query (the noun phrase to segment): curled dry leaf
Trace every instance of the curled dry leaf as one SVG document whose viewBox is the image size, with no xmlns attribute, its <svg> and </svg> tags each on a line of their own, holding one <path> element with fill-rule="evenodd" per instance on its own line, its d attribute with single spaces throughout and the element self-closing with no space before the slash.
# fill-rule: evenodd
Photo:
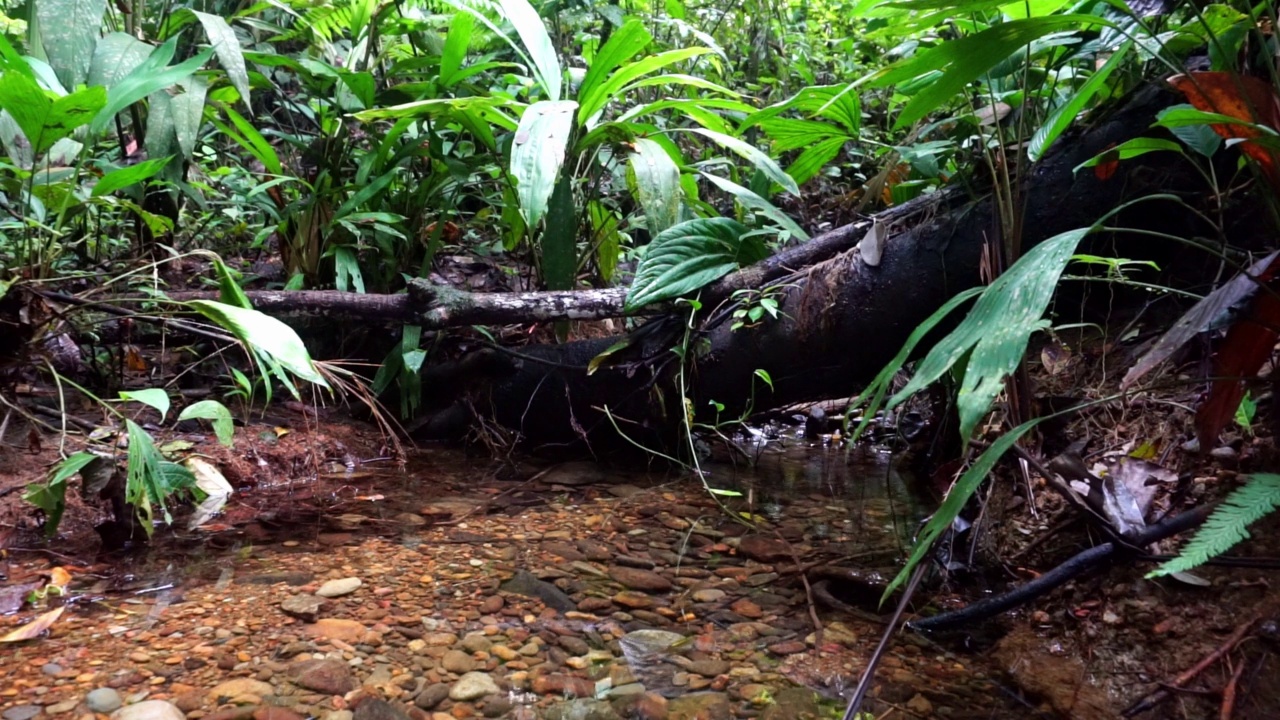
<svg viewBox="0 0 1280 720">
<path fill-rule="evenodd" d="M 65 606 L 60 606 L 39 616 L 34 620 L 14 630 L 0 638 L 0 643 L 8 643 L 21 642 L 35 639 L 44 634 L 61 615 L 65 611 Z"/>
</svg>

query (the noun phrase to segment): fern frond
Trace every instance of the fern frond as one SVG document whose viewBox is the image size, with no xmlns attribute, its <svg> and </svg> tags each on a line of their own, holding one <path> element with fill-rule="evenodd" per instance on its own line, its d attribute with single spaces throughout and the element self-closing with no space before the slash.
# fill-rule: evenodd
<svg viewBox="0 0 1280 720">
<path fill-rule="evenodd" d="M 1223 553 L 1239 542 L 1250 537 L 1246 527 L 1280 507 L 1280 474 L 1255 474 L 1248 477 L 1246 484 L 1231 493 L 1209 517 L 1191 540 L 1184 546 L 1179 555 L 1147 574 L 1147 579 L 1189 570 Z"/>
<path fill-rule="evenodd" d="M 335 4 L 326 4 L 310 8 L 304 15 L 296 19 L 293 27 L 272 40 L 286 41 L 306 38 L 314 41 L 331 42 L 336 36 L 340 36 L 349 25 L 354 11 L 353 4 L 350 0 L 340 0 Z"/>
</svg>

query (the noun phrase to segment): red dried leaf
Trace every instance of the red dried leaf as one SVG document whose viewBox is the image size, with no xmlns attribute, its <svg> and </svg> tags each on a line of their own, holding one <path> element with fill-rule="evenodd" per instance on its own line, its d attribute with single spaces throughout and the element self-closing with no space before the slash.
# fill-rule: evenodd
<svg viewBox="0 0 1280 720">
<path fill-rule="evenodd" d="M 1227 115 L 1245 121 L 1280 130 L 1280 101 L 1271 85 L 1259 79 L 1228 72 L 1195 72 L 1169 78 L 1170 84 L 1185 95 L 1190 103 L 1199 110 Z M 1246 139 L 1240 146 L 1241 151 L 1257 163 L 1272 186 L 1280 191 L 1280 165 L 1274 152 L 1263 146 L 1246 140 L 1262 136 L 1262 131 L 1247 126 L 1222 124 L 1210 126 L 1219 136 L 1229 139 Z"/>
<path fill-rule="evenodd" d="M 1094 167 L 1094 173 L 1096 178 L 1102 181 L 1109 180 L 1115 173 L 1119 166 L 1119 153 L 1113 150 L 1109 150 L 1104 153 L 1099 161 Z"/>
<path fill-rule="evenodd" d="M 1255 376 L 1272 353 L 1276 343 L 1280 326 L 1280 297 L 1276 292 L 1280 287 L 1280 283 L 1273 282 L 1262 292 L 1256 294 L 1251 304 L 1249 315 L 1232 326 L 1225 340 L 1215 356 L 1215 379 L 1208 400 L 1197 410 L 1196 423 L 1197 436 L 1201 448 L 1207 450 L 1214 444 L 1222 428 L 1233 419 L 1244 393 L 1244 379 Z"/>
</svg>

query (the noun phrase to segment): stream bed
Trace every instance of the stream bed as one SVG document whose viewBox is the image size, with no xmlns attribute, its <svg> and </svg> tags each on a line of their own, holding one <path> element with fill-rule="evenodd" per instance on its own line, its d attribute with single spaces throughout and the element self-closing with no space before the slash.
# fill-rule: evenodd
<svg viewBox="0 0 1280 720">
<path fill-rule="evenodd" d="M 586 462 L 550 464 L 477 462 L 456 451 L 418 452 L 404 473 L 375 465 L 329 468 L 312 482 L 268 480 L 240 487 L 222 515 L 203 527 L 160 533 L 149 548 L 72 566 L 67 609 L 43 638 L 6 647 L 0 657 L 0 719 L 25 720 L 56 716 L 77 720 L 115 713 L 116 720 L 437 720 L 472 717 L 584 720 L 838 717 L 881 633 L 878 594 L 930 507 L 882 454 L 799 444 L 762 446 L 752 460 L 704 465 L 704 484 L 686 472 L 620 470 Z M 981 652 L 961 652 L 907 632 L 891 642 L 866 709 L 924 718 L 1039 718 Z M 861 611 L 842 613 L 824 605 L 797 571 L 824 564 L 866 570 L 867 587 L 841 587 L 840 599 Z M 49 553 L 14 553 L 10 585 L 48 569 Z M 38 613 L 26 608 L 3 619 L 6 631 Z"/>
</svg>

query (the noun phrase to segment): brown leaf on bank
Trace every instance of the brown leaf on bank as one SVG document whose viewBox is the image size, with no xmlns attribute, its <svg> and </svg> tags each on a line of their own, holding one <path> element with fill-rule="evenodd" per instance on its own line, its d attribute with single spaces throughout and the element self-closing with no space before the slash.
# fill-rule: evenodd
<svg viewBox="0 0 1280 720">
<path fill-rule="evenodd" d="M 0 638 L 0 643 L 8 643 L 21 642 L 36 639 L 46 632 L 65 610 L 65 606 L 60 606 L 41 615 L 34 620 L 14 630 Z"/>
<path fill-rule="evenodd" d="M 1272 282 L 1254 296 L 1248 315 L 1232 325 L 1223 344 L 1215 355 L 1214 370 L 1215 377 L 1209 397 L 1197 411 L 1196 420 L 1197 437 L 1202 451 L 1211 449 L 1223 427 L 1232 421 L 1245 391 L 1245 380 L 1256 376 L 1262 366 L 1273 353 L 1280 327 L 1280 283 Z"/>
<path fill-rule="evenodd" d="M 1185 95 L 1190 103 L 1198 110 L 1222 114 L 1247 122 L 1259 124 L 1275 129 L 1280 129 L 1280 99 L 1271 85 L 1259 79 L 1228 72 L 1195 72 L 1175 76 L 1169 79 L 1170 84 Z M 1280 192 L 1280 165 L 1274 151 L 1252 140 L 1264 136 L 1263 132 L 1255 128 L 1232 124 L 1214 124 L 1211 128 L 1222 138 L 1244 140 L 1239 147 L 1247 156 L 1256 162 L 1274 189 Z"/>
</svg>

